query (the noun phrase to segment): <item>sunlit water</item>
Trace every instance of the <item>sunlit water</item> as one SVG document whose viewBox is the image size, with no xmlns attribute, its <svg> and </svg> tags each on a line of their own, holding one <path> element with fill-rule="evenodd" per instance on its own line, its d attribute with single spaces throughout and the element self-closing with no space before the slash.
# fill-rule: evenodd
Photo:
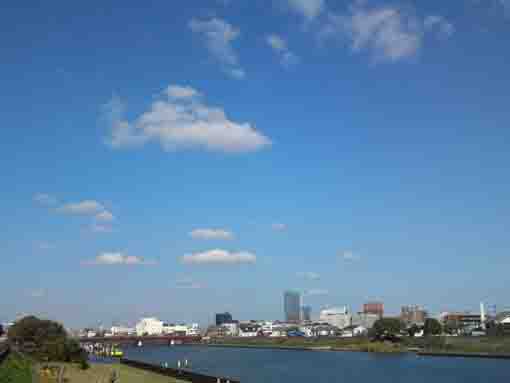
<svg viewBox="0 0 510 383">
<path fill-rule="evenodd" d="M 168 367 L 176 367 L 178 360 L 188 360 L 192 365 L 193 371 L 215 376 L 223 376 L 238 379 L 243 383 L 270 383 L 275 382 L 306 383 L 356 382 L 385 383 L 403 382 L 410 383 L 467 383 L 492 382 L 497 383 L 510 382 L 510 360 L 472 359 L 433 357 L 419 357 L 411 354 L 401 355 L 377 354 L 350 352 L 304 351 L 206 347 L 205 346 L 145 346 L 141 348 L 124 348 L 126 358 L 157 364 L 168 363 Z"/>
</svg>

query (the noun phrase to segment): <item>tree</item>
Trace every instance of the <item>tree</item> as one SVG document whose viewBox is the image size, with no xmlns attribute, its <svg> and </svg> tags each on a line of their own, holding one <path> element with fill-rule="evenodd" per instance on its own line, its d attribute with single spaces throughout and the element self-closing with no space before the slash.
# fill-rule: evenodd
<svg viewBox="0 0 510 383">
<path fill-rule="evenodd" d="M 432 318 L 428 318 L 425 320 L 424 329 L 424 334 L 427 335 L 440 335 L 442 332 L 442 327 L 440 323 L 437 319 Z"/>
<path fill-rule="evenodd" d="M 410 337 L 414 337 L 414 335 L 420 331 L 419 327 L 415 324 L 412 325 L 412 326 L 407 329 L 407 331 Z"/>
<path fill-rule="evenodd" d="M 25 352 L 31 352 L 33 356 L 43 360 L 55 361 L 80 362 L 87 360 L 87 355 L 76 340 L 68 338 L 67 334 L 63 326 L 56 322 L 48 320 L 42 320 L 33 316 L 28 316 L 18 321 L 9 329 L 8 336 L 9 341 L 18 344 L 24 348 Z"/>
<path fill-rule="evenodd" d="M 501 324 L 493 322 L 495 321 L 491 321 L 487 323 L 486 328 L 486 332 L 488 336 L 497 337 L 504 336 L 505 334 L 504 326 Z"/>
<path fill-rule="evenodd" d="M 4 330 L 2 325 L 0 323 L 0 336 L 3 336 L 4 334 Z"/>
<path fill-rule="evenodd" d="M 404 328 L 404 324 L 400 319 L 396 318 L 381 318 L 375 322 L 373 327 L 375 333 L 375 337 L 379 339 L 388 339 L 393 338 L 401 332 Z"/>
</svg>

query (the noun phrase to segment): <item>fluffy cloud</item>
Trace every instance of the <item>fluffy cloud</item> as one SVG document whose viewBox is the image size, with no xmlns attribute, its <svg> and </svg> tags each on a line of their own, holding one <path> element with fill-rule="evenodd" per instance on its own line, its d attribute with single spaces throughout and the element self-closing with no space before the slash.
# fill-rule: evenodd
<svg viewBox="0 0 510 383">
<path fill-rule="evenodd" d="M 35 202 L 36 202 L 41 205 L 46 206 L 54 206 L 58 202 L 56 198 L 48 194 L 44 193 L 37 193 L 39 194 L 35 194 L 33 198 Z"/>
<path fill-rule="evenodd" d="M 423 43 L 423 38 L 427 32 L 438 31 L 443 36 L 449 37 L 454 31 L 454 26 L 441 16 L 430 16 L 423 19 L 395 6 L 368 7 L 364 2 L 358 1 L 351 6 L 348 14 L 341 15 L 329 14 L 329 21 L 322 31 L 322 36 L 341 35 L 346 35 L 350 41 L 352 50 L 356 52 L 368 51 L 377 61 L 388 61 L 392 62 L 411 57 L 416 55 Z"/>
<path fill-rule="evenodd" d="M 207 251 L 184 255 L 180 260 L 185 264 L 240 264 L 245 263 L 252 264 L 256 262 L 256 256 L 251 253 L 242 251 L 240 252 L 230 252 L 226 250 L 216 249 Z"/>
<path fill-rule="evenodd" d="M 190 236 L 194 239 L 209 240 L 232 240 L 234 237 L 233 233 L 227 230 L 219 229 L 204 228 L 202 229 L 196 229 L 190 232 Z"/>
<path fill-rule="evenodd" d="M 277 231 L 284 231 L 288 228 L 286 224 L 280 223 L 273 223 L 271 226 L 272 230 Z"/>
<path fill-rule="evenodd" d="M 85 200 L 79 202 L 66 204 L 58 208 L 57 211 L 63 213 L 81 215 L 92 215 L 104 211 L 104 207 L 98 202 L 94 200 Z"/>
<path fill-rule="evenodd" d="M 243 70 L 239 68 L 239 62 L 238 57 L 231 44 L 240 36 L 240 30 L 222 19 L 217 18 L 213 18 L 209 20 L 201 20 L 193 18 L 189 23 L 189 27 L 191 31 L 200 35 L 204 40 L 207 48 L 212 56 L 216 58 L 224 68 L 225 73 L 232 75 L 235 78 L 243 78 L 245 74 Z"/>
<path fill-rule="evenodd" d="M 309 280 L 318 280 L 320 279 L 320 275 L 318 273 L 314 272 L 298 272 L 297 275 L 298 277 L 303 278 Z"/>
<path fill-rule="evenodd" d="M 37 244 L 37 248 L 40 250 L 50 250 L 55 248 L 55 245 L 52 244 L 47 242 L 41 242 Z"/>
<path fill-rule="evenodd" d="M 165 150 L 194 149 L 204 149 L 210 151 L 237 153 L 256 151 L 271 145 L 271 140 L 258 131 L 248 123 L 239 123 L 228 119 L 222 108 L 206 106 L 201 100 L 200 93 L 192 88 L 172 86 L 166 89 L 166 96 L 153 102 L 150 109 L 141 115 L 133 122 L 118 120 L 113 122 L 109 143 L 114 148 L 142 145 L 150 141 L 158 141 Z"/>
<path fill-rule="evenodd" d="M 105 252 L 98 255 L 95 259 L 91 261 L 86 261 L 82 264 L 93 265 L 152 265 L 156 263 L 152 261 L 147 261 L 140 257 L 135 256 L 127 255 L 121 252 Z"/>
<path fill-rule="evenodd" d="M 269 46 L 279 55 L 281 64 L 285 67 L 288 67 L 298 63 L 299 59 L 294 53 L 289 50 L 287 43 L 281 36 L 275 34 L 271 34 L 266 37 L 266 41 Z"/>
<path fill-rule="evenodd" d="M 108 222 L 114 221 L 115 219 L 115 218 L 112 213 L 106 210 L 103 211 L 95 215 L 95 219 L 99 221 Z"/>
<path fill-rule="evenodd" d="M 286 0 L 289 8 L 290 9 L 306 18 L 309 21 L 314 19 L 322 13 L 325 9 L 325 0 Z"/>
<path fill-rule="evenodd" d="M 450 37 L 455 31 L 455 27 L 442 16 L 427 16 L 424 20 L 424 24 L 425 30 L 430 31 L 436 31 L 443 37 Z"/>
</svg>

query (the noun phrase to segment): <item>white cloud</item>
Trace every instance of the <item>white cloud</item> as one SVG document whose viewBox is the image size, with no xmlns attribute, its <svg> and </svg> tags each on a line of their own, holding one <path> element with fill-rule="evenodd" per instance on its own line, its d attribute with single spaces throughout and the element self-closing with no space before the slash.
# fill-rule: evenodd
<svg viewBox="0 0 510 383">
<path fill-rule="evenodd" d="M 82 264 L 93 265 L 152 265 L 156 263 L 153 261 L 147 261 L 140 257 L 136 256 L 127 255 L 121 252 L 103 252 L 97 256 L 93 261 L 86 261 Z"/>
<path fill-rule="evenodd" d="M 103 211 L 95 215 L 95 219 L 99 221 L 107 222 L 111 222 L 115 220 L 115 218 L 112 213 L 106 210 Z"/>
<path fill-rule="evenodd" d="M 299 62 L 299 58 L 295 54 L 289 50 L 286 40 L 280 36 L 275 34 L 271 34 L 266 37 L 266 41 L 269 46 L 279 55 L 281 64 L 285 67 L 289 67 Z"/>
<path fill-rule="evenodd" d="M 318 280 L 320 279 L 320 275 L 318 273 L 314 272 L 298 272 L 297 275 L 298 277 L 303 278 L 309 280 Z"/>
<path fill-rule="evenodd" d="M 271 226 L 272 230 L 277 231 L 284 231 L 288 228 L 286 224 L 280 223 L 273 223 Z"/>
<path fill-rule="evenodd" d="M 52 206 L 56 204 L 58 202 L 56 198 L 48 194 L 44 193 L 38 193 L 33 196 L 34 201 L 44 206 Z"/>
<path fill-rule="evenodd" d="M 128 147 L 135 145 L 142 145 L 150 141 L 158 141 L 165 150 L 194 149 L 204 149 L 210 151 L 235 153 L 256 151 L 271 145 L 271 140 L 258 131 L 250 123 L 239 123 L 228 119 L 223 109 L 205 105 L 198 96 L 199 92 L 191 88 L 177 91 L 175 87 L 172 93 L 181 97 L 162 98 L 153 102 L 150 109 L 141 115 L 133 123 L 119 120 L 113 123 L 109 144 L 114 148 Z M 186 97 L 182 97 L 186 93 Z"/>
<path fill-rule="evenodd" d="M 224 67 L 229 68 L 226 72 L 236 78 L 244 78 L 245 73 L 239 66 L 239 60 L 232 44 L 240 35 L 240 30 L 222 19 L 217 18 L 213 18 L 209 20 L 201 20 L 193 18 L 189 23 L 189 27 L 191 31 L 200 35 L 205 41 L 206 46 L 212 56 L 214 56 Z"/>
<path fill-rule="evenodd" d="M 314 19 L 318 16 L 324 11 L 326 7 L 325 0 L 286 0 L 289 8 L 293 11 L 301 15 L 310 21 Z"/>
<path fill-rule="evenodd" d="M 252 253 L 243 251 L 239 252 L 231 252 L 227 250 L 215 249 L 207 251 L 184 255 L 180 260 L 185 264 L 240 264 L 245 263 L 252 264 L 256 262 L 256 256 Z"/>
<path fill-rule="evenodd" d="M 325 289 L 308 289 L 310 290 L 305 290 L 303 295 L 307 296 L 311 296 L 328 295 L 329 293 L 329 291 Z"/>
<path fill-rule="evenodd" d="M 432 31 L 437 30 L 441 37 L 450 37 L 455 31 L 455 27 L 442 16 L 427 16 L 424 20 L 424 26 L 426 31 Z"/>
<path fill-rule="evenodd" d="M 351 251 L 349 250 L 345 250 L 347 251 L 343 251 L 339 254 L 342 259 L 349 261 L 355 261 L 360 259 L 359 255 L 355 254 Z"/>
<path fill-rule="evenodd" d="M 243 69 L 239 68 L 229 68 L 231 69 L 226 69 L 225 72 L 226 73 L 230 76 L 235 79 L 243 79 L 246 77 L 246 73 Z"/>
<path fill-rule="evenodd" d="M 90 215 L 98 213 L 104 210 L 104 207 L 98 202 L 94 200 L 86 200 L 78 202 L 65 204 L 56 210 L 62 213 L 81 215 Z"/>
<path fill-rule="evenodd" d="M 204 229 L 196 229 L 190 232 L 190 236 L 194 239 L 209 240 L 232 240 L 234 237 L 233 232 L 223 229 L 202 228 Z"/>
</svg>

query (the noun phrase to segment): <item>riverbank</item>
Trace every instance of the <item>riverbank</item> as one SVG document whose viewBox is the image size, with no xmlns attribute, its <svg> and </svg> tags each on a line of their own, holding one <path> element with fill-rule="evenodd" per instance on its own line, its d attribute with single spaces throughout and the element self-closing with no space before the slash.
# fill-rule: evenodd
<svg viewBox="0 0 510 383">
<path fill-rule="evenodd" d="M 0 365 L 0 382 L 28 383 L 32 383 L 32 365 L 31 361 L 12 351 Z"/>
<path fill-rule="evenodd" d="M 424 356 L 457 356 L 505 359 L 510 359 L 510 338 L 468 337 L 446 337 L 402 338 L 399 343 L 383 342 L 372 342 L 366 338 L 255 338 L 251 339 L 241 338 L 233 338 L 218 340 L 207 345 L 214 347 L 227 347 L 292 350 L 315 351 L 344 351 L 386 353 L 417 353 Z"/>
</svg>

